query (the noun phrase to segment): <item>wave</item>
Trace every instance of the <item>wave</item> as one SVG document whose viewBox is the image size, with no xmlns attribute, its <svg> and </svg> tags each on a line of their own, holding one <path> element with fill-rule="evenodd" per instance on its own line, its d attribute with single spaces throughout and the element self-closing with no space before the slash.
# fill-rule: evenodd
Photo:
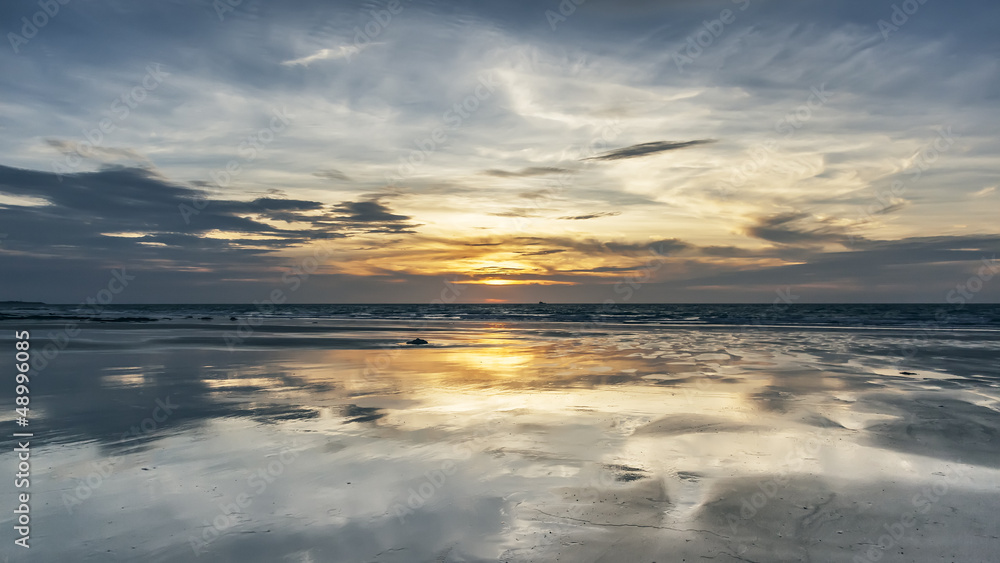
<svg viewBox="0 0 1000 563">
<path fill-rule="evenodd" d="M 387 305 L 383 304 L 287 305 L 275 306 L 262 310 L 253 305 L 111 305 L 97 311 L 85 306 L 0 303 L 0 320 L 124 323 L 188 323 L 192 325 L 236 324 L 264 319 L 288 319 L 300 324 L 312 322 L 327 324 L 331 320 L 355 320 L 361 322 L 393 321 L 464 322 L 523 322 L 668 325 L 672 326 L 727 325 L 750 326 L 886 327 L 939 329 L 958 328 L 1000 328 L 1000 305 L 990 304 L 955 306 L 927 304 L 876 305 L 856 304 L 796 304 L 785 306 L 760 305 L 674 304 L 523 304 Z"/>
</svg>

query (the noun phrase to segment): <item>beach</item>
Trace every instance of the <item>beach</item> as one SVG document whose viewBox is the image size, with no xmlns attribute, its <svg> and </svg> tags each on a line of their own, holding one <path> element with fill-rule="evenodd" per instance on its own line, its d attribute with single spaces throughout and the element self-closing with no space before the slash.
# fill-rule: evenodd
<svg viewBox="0 0 1000 563">
<path fill-rule="evenodd" d="M 0 50 L 0 363 L 7 369 L 0 396 L 0 563 L 1000 563 L 1000 32 L 1000 2 L 725 0 L 534 1 L 14 0 L 0 2 L 8 47 Z"/>
<path fill-rule="evenodd" d="M 13 331 L 30 330 L 37 355 L 73 322 L 78 330 L 31 378 L 30 559 L 8 540 L 1 551 L 15 561 L 650 562 L 698 561 L 938 561 L 991 562 L 1000 558 L 1000 332 L 988 326 L 941 326 L 749 323 L 564 322 L 494 319 L 264 317 L 245 312 L 144 319 L 141 310 L 98 319 L 8 315 L 3 321 L 4 349 L 13 350 Z M 9 479 L 1 490 L 3 527 L 12 529 L 18 491 Z M 8 439 L 0 463 L 10 473 L 17 466 L 16 439 Z M 1 391 L 12 402 L 13 383 Z M 404 344 L 419 336 L 427 345 Z"/>
</svg>

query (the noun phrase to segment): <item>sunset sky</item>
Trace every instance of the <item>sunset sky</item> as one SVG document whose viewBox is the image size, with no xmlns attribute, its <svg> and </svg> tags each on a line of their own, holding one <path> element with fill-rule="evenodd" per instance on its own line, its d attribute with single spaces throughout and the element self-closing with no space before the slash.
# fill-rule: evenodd
<svg viewBox="0 0 1000 563">
<path fill-rule="evenodd" d="M 449 2 L 407 0 L 350 2 L 233 0 L 201 1 L 52 0 L 59 12 L 49 16 L 33 1 L 4 2 L 0 7 L 6 43 L 0 51 L 0 258 L 5 277 L 0 298 L 75 303 L 105 287 L 117 267 L 136 277 L 118 298 L 121 303 L 252 302 L 282 288 L 291 302 L 430 302 L 447 289 L 461 302 L 769 302 L 788 287 L 804 302 L 945 302 L 950 291 L 979 277 L 972 302 L 1000 302 L 1000 280 L 982 268 L 1000 253 L 1000 37 L 996 2 L 751 0 Z"/>
</svg>

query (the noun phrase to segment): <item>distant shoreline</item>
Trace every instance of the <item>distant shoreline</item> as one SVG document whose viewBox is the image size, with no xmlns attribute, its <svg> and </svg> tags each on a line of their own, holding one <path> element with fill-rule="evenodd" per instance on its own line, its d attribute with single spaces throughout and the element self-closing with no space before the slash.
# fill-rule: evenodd
<svg viewBox="0 0 1000 563">
<path fill-rule="evenodd" d="M 551 306 L 603 306 L 602 302 L 527 302 L 466 302 L 444 303 L 411 302 L 407 303 L 386 302 L 372 303 L 343 303 L 337 302 L 325 303 L 298 303 L 288 302 L 274 306 L 279 307 L 345 306 L 432 306 L 437 307 L 460 306 L 536 306 L 540 305 Z M 993 306 L 1000 305 L 998 301 L 971 302 L 960 304 L 937 301 L 909 302 L 842 302 L 804 301 L 780 305 L 784 307 L 811 306 L 950 306 L 955 308 Z M 232 302 L 211 302 L 189 303 L 179 302 L 155 303 L 118 303 L 103 305 L 107 308 L 150 307 L 194 307 L 198 306 L 217 307 L 254 307 L 254 303 Z M 615 306 L 675 306 L 682 307 L 705 306 L 753 306 L 770 307 L 775 305 L 770 302 L 636 302 L 619 302 Z M 42 305 L 58 307 L 82 306 L 79 302 L 50 303 L 44 302 L 0 300 L 0 305 Z"/>
</svg>

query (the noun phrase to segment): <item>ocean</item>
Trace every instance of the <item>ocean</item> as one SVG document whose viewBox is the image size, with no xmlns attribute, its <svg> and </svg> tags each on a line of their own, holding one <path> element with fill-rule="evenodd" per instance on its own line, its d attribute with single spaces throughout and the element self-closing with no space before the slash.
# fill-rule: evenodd
<svg viewBox="0 0 1000 563">
<path fill-rule="evenodd" d="M 214 320 L 251 316 L 269 319 L 298 319 L 332 321 L 346 319 L 463 321 L 650 324 L 668 326 L 710 326 L 715 325 L 762 326 L 869 327 L 891 327 L 921 329 L 976 328 L 1000 328 L 1000 304 L 787 304 L 780 302 L 775 304 L 453 304 L 443 305 L 409 304 L 326 304 L 276 305 L 272 304 L 218 305 L 87 305 L 0 304 L 0 319 L 49 320 L 55 319 L 113 321 L 126 319 L 160 321 L 210 317 Z"/>
</svg>

